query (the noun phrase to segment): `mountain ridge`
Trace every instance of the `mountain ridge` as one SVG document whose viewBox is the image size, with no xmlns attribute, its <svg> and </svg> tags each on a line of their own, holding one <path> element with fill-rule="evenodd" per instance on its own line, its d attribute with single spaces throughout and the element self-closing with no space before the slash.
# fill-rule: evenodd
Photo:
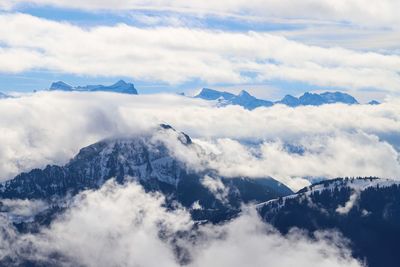
<svg viewBox="0 0 400 267">
<path fill-rule="evenodd" d="M 359 102 L 352 96 L 346 93 L 335 91 L 337 92 L 332 92 L 316 93 L 306 92 L 299 97 L 288 95 L 284 96 L 281 100 L 275 101 L 265 100 L 257 98 L 248 93 L 247 91 L 243 90 L 237 95 L 227 92 L 207 88 L 203 88 L 194 98 L 198 98 L 210 101 L 217 101 L 217 105 L 220 107 L 230 105 L 238 105 L 250 110 L 260 107 L 269 107 L 278 104 L 286 105 L 290 107 L 307 106 L 318 106 L 328 104 L 341 103 L 351 105 L 359 104 Z M 380 104 L 376 101 L 371 101 L 367 104 Z"/>
<path fill-rule="evenodd" d="M 293 228 L 299 229 L 309 234 L 311 238 L 315 238 L 315 231 L 339 232 L 349 240 L 349 246 L 352 251 L 352 256 L 365 263 L 370 267 L 397 267 L 400 260 L 399 254 L 395 253 L 400 235 L 400 181 L 385 179 L 380 179 L 376 177 L 366 177 L 364 178 L 339 178 L 320 182 L 304 188 L 295 194 L 262 203 L 257 206 L 258 211 L 263 220 L 271 224 L 283 234 L 288 233 Z"/>
<path fill-rule="evenodd" d="M 132 83 L 128 83 L 123 80 L 120 80 L 115 83 L 111 85 L 107 86 L 103 85 L 92 85 L 80 86 L 74 87 L 62 81 L 54 82 L 53 82 L 48 90 L 51 91 L 65 91 L 70 92 L 74 91 L 83 92 L 97 92 L 101 91 L 106 92 L 112 92 L 119 93 L 132 94 L 137 95 L 138 93 L 136 89 Z"/>
</svg>

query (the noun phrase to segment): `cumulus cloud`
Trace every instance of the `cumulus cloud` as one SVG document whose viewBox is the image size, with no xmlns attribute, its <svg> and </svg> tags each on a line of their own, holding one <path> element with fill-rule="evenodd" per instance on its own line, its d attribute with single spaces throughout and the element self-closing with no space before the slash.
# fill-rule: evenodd
<svg viewBox="0 0 400 267">
<path fill-rule="evenodd" d="M 230 177 L 239 176 L 261 177 L 272 176 L 294 189 L 299 189 L 306 185 L 304 177 L 315 178 L 321 177 L 328 178 L 351 176 L 372 176 L 396 178 L 400 170 L 399 153 L 389 144 L 381 141 L 375 136 L 371 136 L 364 133 L 351 133 L 342 132 L 322 137 L 313 135 L 295 140 L 290 144 L 300 146 L 301 152 L 293 151 L 279 141 L 268 141 L 256 146 L 249 147 L 231 139 L 220 139 L 210 142 L 199 141 L 213 157 L 203 163 L 213 169 L 218 170 L 221 175 Z"/>
<path fill-rule="evenodd" d="M 397 178 L 400 171 L 399 154 L 400 142 L 399 138 L 400 116 L 396 99 L 377 106 L 363 105 L 348 106 L 344 105 L 329 105 L 317 107 L 307 107 L 291 108 L 279 105 L 269 108 L 261 108 L 249 111 L 237 106 L 231 106 L 220 108 L 213 107 L 209 102 L 175 95 L 152 95 L 132 96 L 108 93 L 79 93 L 43 92 L 17 98 L 0 100 L 0 132 L 0 176 L 3 181 L 21 172 L 51 164 L 65 164 L 83 147 L 105 138 L 121 135 L 128 136 L 145 132 L 161 123 L 166 123 L 190 135 L 201 150 L 197 151 L 180 145 L 173 139 L 164 139 L 174 156 L 196 169 L 213 168 L 223 176 L 273 177 L 295 189 L 307 185 L 305 178 L 313 177 L 330 178 L 341 176 L 375 176 Z"/>
<path fill-rule="evenodd" d="M 193 228 L 194 223 L 187 212 L 181 208 L 171 211 L 163 207 L 163 197 L 158 194 L 145 193 L 138 184 L 118 185 L 111 180 L 99 190 L 84 192 L 77 196 L 71 207 L 48 228 L 43 229 L 37 234 L 20 234 L 2 217 L 0 236 L 0 259 L 10 258 L 15 264 L 25 260 L 38 261 L 44 264 L 52 264 L 68 266 L 157 266 L 161 262 L 163 266 L 181 266 L 182 261 L 176 248 L 186 252 L 186 263 L 190 266 L 241 266 L 245 265 L 260 266 L 267 264 L 274 266 L 314 266 L 362 266 L 359 262 L 352 258 L 344 240 L 334 233 L 317 233 L 315 241 L 310 239 L 298 231 L 294 230 L 284 237 L 270 226 L 262 222 L 254 210 L 250 208 L 240 217 L 222 225 L 203 225 Z"/>
<path fill-rule="evenodd" d="M 196 79 L 211 83 L 223 83 L 238 84 L 251 82 L 256 83 L 279 79 L 304 82 L 321 86 L 338 86 L 352 89 L 369 88 L 377 88 L 387 91 L 395 92 L 399 90 L 400 78 L 397 72 L 400 67 L 400 56 L 396 55 L 360 52 L 336 47 L 327 48 L 307 45 L 265 32 L 229 32 L 196 28 L 174 27 L 161 27 L 141 28 L 124 24 L 105 26 L 82 27 L 62 22 L 56 22 L 20 13 L 2 13 L 0 17 L 0 44 L 0 72 L 20 72 L 35 69 L 42 69 L 82 75 L 125 76 L 141 80 L 166 82 L 173 84 L 186 82 Z"/>
</svg>

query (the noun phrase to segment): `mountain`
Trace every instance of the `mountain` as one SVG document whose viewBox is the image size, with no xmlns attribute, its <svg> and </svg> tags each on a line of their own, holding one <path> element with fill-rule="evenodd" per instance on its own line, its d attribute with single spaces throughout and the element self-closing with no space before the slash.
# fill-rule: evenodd
<svg viewBox="0 0 400 267">
<path fill-rule="evenodd" d="M 70 85 L 69 85 L 64 82 L 60 81 L 52 83 L 49 89 L 51 91 L 57 90 L 64 91 L 72 91 L 75 89 Z"/>
<path fill-rule="evenodd" d="M 348 178 L 346 179 L 337 179 L 324 181 L 305 188 L 293 195 L 269 201 L 258 206 L 259 212 L 263 219 L 272 224 L 284 234 L 294 227 L 309 231 L 310 235 L 313 231 L 330 230 L 339 231 L 351 241 L 350 246 L 354 256 L 367 263 L 368 267 L 376 267 L 380 266 L 391 267 L 399 266 L 400 256 L 396 249 L 400 238 L 400 182 L 385 179 L 371 178 Z"/>
<path fill-rule="evenodd" d="M 291 95 L 287 95 L 279 101 L 275 102 L 277 104 L 283 104 L 292 107 L 296 107 L 300 105 L 301 104 L 299 99 Z"/>
<path fill-rule="evenodd" d="M 77 155 L 64 166 L 49 165 L 43 169 L 35 169 L 29 172 L 20 174 L 13 179 L 0 184 L 0 199 L 24 199 L 34 199 L 57 203 L 57 199 L 75 195 L 85 189 L 97 189 L 110 179 L 115 178 L 117 182 L 122 183 L 133 180 L 139 183 L 148 191 L 158 191 L 164 194 L 172 206 L 175 200 L 189 209 L 195 204 L 201 207 L 192 211 L 193 218 L 197 220 L 220 221 L 235 215 L 240 211 L 242 202 L 261 202 L 290 194 L 292 191 L 272 178 L 250 179 L 243 177 L 227 178 L 218 176 L 213 170 L 195 171 L 174 156 L 173 152 L 168 149 L 167 142 L 175 142 L 183 149 L 193 149 L 201 154 L 201 148 L 191 141 L 190 137 L 183 133 L 178 132 L 168 125 L 162 125 L 151 133 L 138 136 L 109 139 L 101 141 L 81 149 Z M 205 181 L 206 177 L 208 183 L 217 183 L 224 186 L 217 192 L 211 192 Z"/>
<path fill-rule="evenodd" d="M 307 92 L 298 98 L 290 95 L 287 95 L 281 100 L 274 103 L 280 104 L 284 104 L 291 107 L 304 106 L 318 106 L 326 104 L 341 103 L 352 105 L 353 104 L 358 104 L 358 102 L 355 98 L 348 94 L 339 92 L 325 92 L 320 94 Z"/>
<path fill-rule="evenodd" d="M 52 83 L 49 89 L 51 91 L 66 91 L 95 92 L 100 91 L 109 92 L 122 93 L 129 94 L 133 94 L 138 95 L 137 91 L 132 83 L 126 83 L 125 81 L 121 80 L 110 86 L 98 85 L 90 85 L 74 87 L 65 83 L 61 81 L 56 82 Z"/>
<path fill-rule="evenodd" d="M 320 94 L 324 101 L 324 104 L 336 103 L 353 104 L 359 104 L 359 102 L 352 96 L 348 94 L 340 92 L 325 92 Z"/>
<path fill-rule="evenodd" d="M 370 105 L 378 105 L 381 103 L 375 100 L 372 100 L 367 103 Z"/>
<path fill-rule="evenodd" d="M 235 96 L 231 99 L 230 100 L 231 104 L 235 105 L 239 105 L 245 107 L 245 108 L 250 110 L 254 109 L 258 107 L 268 107 L 273 105 L 274 104 L 270 101 L 262 100 L 255 97 L 251 95 L 246 91 L 242 90 L 237 96 Z"/>
<path fill-rule="evenodd" d="M 222 92 L 207 88 L 203 88 L 199 94 L 194 97 L 199 98 L 207 100 L 216 100 L 219 106 L 238 105 L 250 110 L 254 109 L 258 107 L 268 107 L 274 104 L 270 101 L 262 100 L 255 97 L 251 95 L 246 91 L 243 90 L 237 95 L 227 92 Z"/>
<path fill-rule="evenodd" d="M 325 92 L 320 94 L 307 92 L 298 98 L 291 95 L 287 95 L 279 101 L 271 102 L 273 101 L 259 99 L 251 95 L 247 92 L 243 90 L 237 95 L 227 92 L 221 92 L 213 89 L 203 88 L 200 93 L 195 96 L 195 98 L 200 98 L 206 100 L 216 100 L 219 106 L 238 105 L 250 110 L 260 107 L 269 107 L 275 104 L 283 104 L 291 107 L 304 106 L 318 106 L 326 104 L 342 103 L 351 105 L 360 103 L 355 98 L 348 94 L 340 92 Z"/>
<path fill-rule="evenodd" d="M 216 100 L 222 97 L 223 99 L 228 100 L 234 97 L 235 95 L 231 93 L 227 92 L 222 92 L 215 90 L 207 88 L 203 88 L 199 94 L 195 96 L 195 98 L 199 98 L 207 100 Z"/>
<path fill-rule="evenodd" d="M 10 98 L 10 96 L 1 92 L 0 93 L 0 99 Z"/>
<path fill-rule="evenodd" d="M 322 105 L 325 104 L 324 98 L 320 95 L 319 94 L 306 92 L 306 93 L 299 97 L 299 101 L 300 105 L 305 106 L 309 105 L 316 106 Z"/>
</svg>

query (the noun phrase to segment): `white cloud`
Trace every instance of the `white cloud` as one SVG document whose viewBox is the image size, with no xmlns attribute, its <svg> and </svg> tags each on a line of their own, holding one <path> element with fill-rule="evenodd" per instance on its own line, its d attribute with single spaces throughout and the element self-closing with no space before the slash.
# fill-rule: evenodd
<svg viewBox="0 0 400 267">
<path fill-rule="evenodd" d="M 2 209 L 2 211 L 7 211 L 7 214 L 13 217 L 23 217 L 25 221 L 26 220 L 34 216 L 38 213 L 43 211 L 47 209 L 49 205 L 45 202 L 41 200 L 16 199 L 1 199 L 0 201 L 0 205 Z"/>
<path fill-rule="evenodd" d="M 370 1 L 366 0 L 307 0 L 303 1 L 289 0 L 254 0 L 250 1 L 240 0 L 224 0 L 218 1 L 206 0 L 202 1 L 184 0 L 170 0 L 166 1 L 148 0 L 107 1 L 95 0 L 80 1 L 76 0 L 1 0 L 0 7 L 7 9 L 11 9 L 19 4 L 28 3 L 36 5 L 49 5 L 61 7 L 84 9 L 89 11 L 98 10 L 144 10 L 171 11 L 204 15 L 204 14 L 229 15 L 242 17 L 259 19 L 267 17 L 278 18 L 302 19 L 322 21 L 350 22 L 362 25 L 366 25 L 395 27 L 400 22 L 396 11 L 400 9 L 399 1 L 393 0 Z"/>
<path fill-rule="evenodd" d="M 3 13 L 0 17 L 0 41 L 2 45 L 0 52 L 0 72 L 18 72 L 35 69 L 43 69 L 76 74 L 114 76 L 127 76 L 135 79 L 176 83 L 199 79 L 209 83 L 221 82 L 235 84 L 250 82 L 262 82 L 277 79 L 305 82 L 322 86 L 337 86 L 355 89 L 374 87 L 393 92 L 399 92 L 400 77 L 397 72 L 400 67 L 400 56 L 358 52 L 335 47 L 327 48 L 307 45 L 268 33 L 260 32 L 238 33 L 208 30 L 196 28 L 192 29 L 181 27 L 162 27 L 140 28 L 123 24 L 111 26 L 80 27 L 65 23 L 46 20 L 28 15 Z M 255 72 L 255 77 L 251 78 L 242 73 Z"/>
<path fill-rule="evenodd" d="M 361 264 L 351 259 L 349 252 L 344 249 L 338 249 L 338 247 L 345 246 L 345 242 L 336 233 L 317 233 L 318 239 L 316 243 L 307 238 L 300 232 L 293 230 L 284 238 L 271 227 L 261 222 L 254 213 L 250 212 L 245 214 L 229 223 L 220 227 L 211 227 L 207 230 L 215 236 L 219 235 L 223 238 L 215 238 L 207 241 L 203 246 L 203 250 L 195 251 L 196 259 L 194 266 L 280 266 L 284 267 L 295 266 L 361 266 Z M 320 257 L 325 254 L 327 257 Z M 327 238 L 331 236 L 331 241 Z M 314 249 L 318 248 L 318 252 Z"/>
<path fill-rule="evenodd" d="M 174 246 L 177 245 L 189 253 L 191 259 L 188 266 L 262 266 L 266 264 L 285 267 L 296 265 L 301 266 L 312 266 L 316 264 L 323 267 L 352 266 L 361 266 L 361 264 L 352 258 L 344 240 L 332 232 L 329 239 L 319 232 L 316 240 L 311 240 L 298 231 L 293 231 L 286 236 L 282 236 L 270 226 L 261 222 L 254 209 L 250 209 L 238 218 L 222 225 L 200 225 L 196 231 L 191 228 L 193 224 L 188 213 L 180 208 L 174 211 L 168 211 L 163 205 L 163 197 L 157 194 L 146 194 L 141 187 L 135 184 L 117 185 L 110 181 L 99 190 L 84 192 L 76 198 L 73 205 L 48 228 L 43 229 L 37 234 L 17 234 L 3 217 L 0 234 L 0 259 L 9 256 L 13 257 L 17 262 L 24 259 L 49 261 L 57 265 L 72 266 L 158 266 L 161 262 L 163 266 L 181 266 L 175 257 Z M 192 233 L 187 237 L 183 233 L 188 231 Z M 199 238 L 193 243 L 194 235 Z M 181 233 L 180 237 L 176 236 L 177 231 Z"/>
<path fill-rule="evenodd" d="M 218 155 L 212 157 L 207 161 L 203 161 L 205 165 L 219 171 L 219 174 L 230 177 L 240 176 L 261 177 L 272 176 L 295 190 L 300 189 L 306 185 L 301 178 L 308 177 L 318 177 L 331 178 L 351 176 L 372 176 L 396 178 L 400 170 L 399 153 L 391 146 L 384 142 L 380 142 L 376 136 L 371 136 L 360 133 L 349 134 L 341 131 L 341 133 L 321 137 L 314 135 L 295 140 L 290 144 L 298 145 L 305 151 L 301 154 L 293 153 L 284 146 L 281 141 L 268 141 L 254 147 L 249 147 L 231 139 L 219 139 L 214 142 L 200 142 L 209 152 Z"/>
<path fill-rule="evenodd" d="M 201 181 L 201 184 L 205 187 L 213 194 L 214 194 L 217 199 L 224 203 L 226 203 L 229 192 L 222 182 L 221 179 L 217 178 L 209 177 L 211 176 L 205 175 Z"/>
<path fill-rule="evenodd" d="M 306 177 L 368 176 L 373 175 L 395 179 L 400 171 L 399 155 L 400 143 L 399 137 L 400 117 L 397 100 L 376 106 L 364 105 L 329 105 L 318 107 L 300 107 L 295 109 L 283 106 L 277 106 L 249 111 L 237 106 L 218 108 L 212 107 L 209 102 L 172 95 L 144 95 L 134 96 L 106 93 L 64 93 L 58 92 L 48 93 L 44 92 L 13 99 L 0 100 L 0 174 L 1 180 L 6 180 L 21 172 L 51 164 L 64 164 L 77 153 L 79 149 L 107 137 L 118 135 L 134 135 L 150 129 L 160 123 L 166 123 L 188 134 L 202 147 L 203 151 L 190 150 L 169 139 L 165 141 L 176 157 L 186 162 L 193 168 L 202 169 L 211 167 L 226 176 L 273 177 L 295 189 L 307 185 Z M 287 143 L 302 149 L 303 153 L 289 153 Z"/>
<path fill-rule="evenodd" d="M 352 208 L 353 208 L 357 201 L 359 197 L 359 192 L 355 192 L 351 194 L 349 199 L 345 204 L 344 206 L 339 206 L 336 210 L 336 212 L 342 215 L 345 215 L 349 213 Z M 363 213 L 364 215 L 364 212 Z"/>
</svg>

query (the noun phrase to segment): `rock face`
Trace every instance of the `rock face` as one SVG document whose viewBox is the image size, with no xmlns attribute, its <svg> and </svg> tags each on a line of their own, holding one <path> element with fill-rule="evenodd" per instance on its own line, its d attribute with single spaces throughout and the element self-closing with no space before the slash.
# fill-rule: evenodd
<svg viewBox="0 0 400 267">
<path fill-rule="evenodd" d="M 148 191 L 158 191 L 164 194 L 171 204 L 176 201 L 189 208 L 196 203 L 202 208 L 193 211 L 194 218 L 204 220 L 217 221 L 226 219 L 238 212 L 242 202 L 261 202 L 293 193 L 288 188 L 271 178 L 257 179 L 249 179 L 244 177 L 226 178 L 217 176 L 213 170 L 193 171 L 183 162 L 175 157 L 172 150 L 168 149 L 167 142 L 173 142 L 187 149 L 199 149 L 186 134 L 178 132 L 168 125 L 161 125 L 158 129 L 151 133 L 139 136 L 105 140 L 81 149 L 77 155 L 65 166 L 48 166 L 43 169 L 35 169 L 29 172 L 20 174 L 11 180 L 0 184 L 0 199 L 29 199 L 44 200 L 61 199 L 66 196 L 76 194 L 85 189 L 96 189 L 103 185 L 107 180 L 114 178 L 120 183 L 133 180 L 139 183 Z M 223 185 L 220 192 L 211 192 L 203 181 L 205 177 Z M 223 191 L 224 200 L 217 195 Z"/>
<path fill-rule="evenodd" d="M 395 267 L 400 261 L 400 255 L 395 252 L 400 236 L 400 183 L 396 181 L 376 178 L 360 178 L 356 179 L 342 179 L 328 180 L 303 189 L 296 194 L 267 202 L 258 206 L 259 211 L 264 220 L 271 223 L 283 233 L 287 233 L 291 228 L 295 227 L 312 232 L 319 230 L 338 230 L 351 241 L 350 246 L 355 257 L 367 262 L 367 266 L 374 267 L 382 266 Z"/>
<path fill-rule="evenodd" d="M 125 81 L 121 80 L 110 86 L 98 85 L 91 85 L 74 87 L 65 83 L 61 81 L 56 82 L 52 83 L 52 84 L 49 89 L 51 91 L 71 91 L 92 92 L 96 92 L 100 91 L 109 92 L 122 93 L 129 94 L 133 94 L 138 95 L 137 91 L 132 83 L 126 83 Z"/>
<path fill-rule="evenodd" d="M 280 100 L 275 102 L 259 99 L 251 95 L 247 91 L 242 91 L 237 95 L 227 92 L 222 92 L 211 89 L 205 88 L 194 98 L 201 98 L 201 99 L 217 101 L 219 106 L 238 105 L 250 110 L 260 107 L 269 107 L 275 104 L 283 104 L 291 107 L 304 106 L 318 106 L 326 104 L 341 103 L 352 105 L 353 104 L 358 104 L 358 102 L 355 98 L 348 94 L 339 92 L 327 92 L 319 94 L 306 92 L 298 98 L 291 95 L 287 95 Z"/>
</svg>

